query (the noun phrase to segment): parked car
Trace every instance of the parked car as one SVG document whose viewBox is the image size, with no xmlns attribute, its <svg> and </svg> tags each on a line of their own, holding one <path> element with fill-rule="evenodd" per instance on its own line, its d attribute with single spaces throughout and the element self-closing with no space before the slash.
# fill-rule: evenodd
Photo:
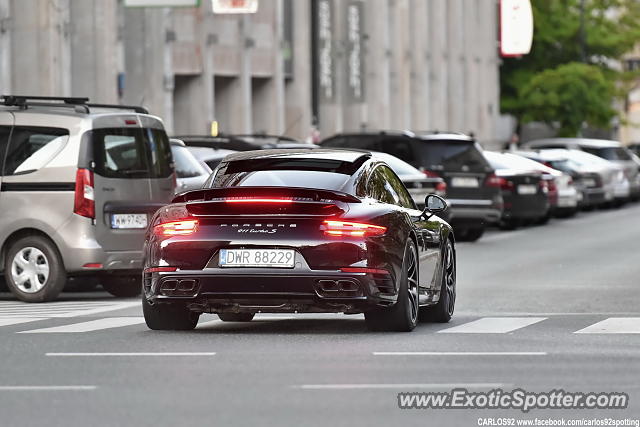
<svg viewBox="0 0 640 427">
<path fill-rule="evenodd" d="M 177 179 L 176 193 L 192 190 L 200 188 L 208 178 L 212 171 L 206 163 L 201 162 L 189 151 L 181 140 L 175 139 L 170 139 L 171 149 L 174 162 Z"/>
<path fill-rule="evenodd" d="M 223 158 L 230 154 L 236 153 L 238 151 L 211 147 L 191 146 L 186 147 L 192 155 L 198 159 L 198 161 L 205 165 L 212 170 L 216 168 Z"/>
<path fill-rule="evenodd" d="M 529 141 L 524 146 L 534 149 L 540 149 L 561 148 L 579 150 L 589 153 L 618 165 L 622 168 L 624 174 L 629 183 L 629 198 L 636 200 L 640 199 L 640 159 L 632 152 L 617 141 L 593 139 L 581 138 L 554 138 Z M 621 197 L 617 197 L 618 203 L 622 203 L 627 200 L 622 200 Z M 618 192 L 620 195 L 623 191 Z"/>
<path fill-rule="evenodd" d="M 0 161 L 3 165 L 0 198 L 0 257 L 7 285 L 13 294 L 23 301 L 38 302 L 54 300 L 64 287 L 68 276 L 98 275 L 104 288 L 115 296 L 132 296 L 140 293 L 139 280 L 142 268 L 142 242 L 150 217 L 173 198 L 176 178 L 173 168 L 170 145 L 161 120 L 151 115 L 142 107 L 90 104 L 86 98 L 70 98 L 3 96 L 0 111 Z"/>
<path fill-rule="evenodd" d="M 431 133 L 393 132 L 373 132 L 338 134 L 324 140 L 319 144 L 324 147 L 343 147 L 385 152 L 401 159 L 422 171 L 426 176 L 443 178 L 447 185 L 447 194 L 450 207 L 448 213 L 450 222 L 454 228 L 458 240 L 474 241 L 481 237 L 487 225 L 499 222 L 502 214 L 502 199 L 497 177 L 491 167 L 483 156 L 481 148 L 474 139 L 466 135 L 453 133 Z"/>
<path fill-rule="evenodd" d="M 628 182 L 621 167 L 615 164 L 580 150 L 552 149 L 541 150 L 540 154 L 546 156 L 558 156 L 556 157 L 567 159 L 562 165 L 560 162 L 554 162 L 554 167 L 564 167 L 577 168 L 582 174 L 581 180 L 587 189 L 586 197 L 592 201 L 585 207 L 588 209 L 592 207 L 607 207 L 616 204 L 616 198 L 619 203 L 628 197 L 629 193 L 629 187 Z"/>
<path fill-rule="evenodd" d="M 425 211 L 418 210 L 403 184 L 388 166 L 368 153 L 339 150 L 268 150 L 237 153 L 226 157 L 203 189 L 181 194 L 154 216 L 146 236 L 142 307 L 147 326 L 152 329 L 189 330 L 195 328 L 201 313 L 217 313 L 222 321 L 251 321 L 256 312 L 327 312 L 364 313 L 366 325 L 373 330 L 412 331 L 420 320 L 448 322 L 454 313 L 456 290 L 456 267 L 455 246 L 451 227 L 436 215 L 446 209 L 446 202 L 434 194 L 427 197 Z M 190 248 L 186 257 L 184 247 Z"/>
<path fill-rule="evenodd" d="M 419 209 L 424 209 L 426 196 L 430 194 L 435 194 L 446 199 L 446 190 L 447 186 L 443 179 L 439 177 L 429 177 L 409 164 L 396 157 L 386 153 L 376 152 L 371 152 L 374 157 L 386 163 L 400 178 Z M 446 211 L 439 215 L 446 218 Z"/>
<path fill-rule="evenodd" d="M 539 169 L 528 167 L 531 165 L 523 165 L 516 155 L 495 152 L 485 151 L 484 155 L 495 170 L 496 175 L 500 181 L 500 186 L 504 203 L 504 208 L 500 224 L 502 228 L 511 229 L 528 222 L 541 222 L 548 218 L 550 210 L 550 203 L 548 195 L 548 183 L 543 177 Z"/>
<path fill-rule="evenodd" d="M 552 214 L 557 217 L 569 217 L 574 215 L 578 210 L 583 198 L 582 193 L 574 183 L 574 180 L 571 174 L 561 171 L 550 166 L 538 152 L 516 151 L 505 153 L 517 156 L 512 160 L 521 164 L 523 169 L 529 168 L 540 171 L 549 184 L 549 191 Z"/>
</svg>

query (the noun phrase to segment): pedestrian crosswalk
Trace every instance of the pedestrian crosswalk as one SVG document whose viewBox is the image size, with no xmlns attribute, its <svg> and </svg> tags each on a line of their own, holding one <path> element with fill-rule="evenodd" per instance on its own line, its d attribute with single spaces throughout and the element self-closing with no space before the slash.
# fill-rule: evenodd
<svg viewBox="0 0 640 427">
<path fill-rule="evenodd" d="M 0 301 L 0 322 L 10 319 L 49 318 L 68 318 L 91 315 L 140 306 L 140 301 L 136 299 L 125 301 L 120 300 L 106 301 L 66 301 L 35 304 L 31 304 L 14 301 Z"/>
<path fill-rule="evenodd" d="M 537 317 L 487 317 L 458 319 L 450 324 L 427 324 L 418 326 L 417 333 L 427 333 L 469 335 L 485 334 L 496 335 L 509 335 L 525 333 L 533 328 L 539 331 L 567 334 L 590 335 L 601 334 L 640 334 L 640 317 L 607 317 L 590 315 L 576 321 L 574 316 L 567 323 L 567 317 L 559 316 Z M 92 315 L 82 317 L 57 315 L 48 317 L 42 316 L 0 317 L 0 333 L 3 329 L 11 328 L 13 332 L 21 334 L 77 334 L 97 332 L 109 330 L 128 330 L 133 327 L 139 330 L 148 330 L 141 315 L 105 317 Z M 356 320 L 354 316 L 326 315 L 308 315 L 286 316 L 262 315 L 258 314 L 252 323 L 225 323 L 211 315 L 201 318 L 197 330 L 214 332 L 218 329 L 231 328 L 242 326 L 243 330 L 250 332 L 253 327 L 257 333 L 261 332 L 256 326 L 271 322 L 286 334 L 287 324 L 301 320 L 320 322 L 344 318 L 345 322 Z M 337 325 L 335 333 L 341 333 Z M 331 323 L 332 329 L 336 323 Z M 75 317 L 72 322 L 70 317 Z"/>
</svg>

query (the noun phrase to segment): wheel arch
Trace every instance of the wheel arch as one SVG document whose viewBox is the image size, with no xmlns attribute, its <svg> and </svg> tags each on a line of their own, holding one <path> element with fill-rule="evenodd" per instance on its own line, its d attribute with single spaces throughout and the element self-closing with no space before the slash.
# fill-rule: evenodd
<svg viewBox="0 0 640 427">
<path fill-rule="evenodd" d="M 22 238 L 32 236 L 39 236 L 49 241 L 57 252 L 63 265 L 64 270 L 64 261 L 61 255 L 60 250 L 54 240 L 45 232 L 36 228 L 26 227 L 17 230 L 8 235 L 2 244 L 0 251 L 0 270 L 4 271 L 5 262 L 7 253 L 12 243 Z"/>
</svg>

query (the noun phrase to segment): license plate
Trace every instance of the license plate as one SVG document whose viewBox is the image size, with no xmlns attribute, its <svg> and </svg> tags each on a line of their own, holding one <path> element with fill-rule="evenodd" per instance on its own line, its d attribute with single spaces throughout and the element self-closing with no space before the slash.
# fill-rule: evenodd
<svg viewBox="0 0 640 427">
<path fill-rule="evenodd" d="M 592 179 L 584 179 L 583 182 L 584 185 L 588 187 L 595 187 L 596 185 L 596 181 Z"/>
<path fill-rule="evenodd" d="M 535 194 L 537 193 L 537 189 L 535 185 L 518 185 L 517 189 L 518 193 L 518 194 L 525 195 L 530 195 Z"/>
<path fill-rule="evenodd" d="M 290 268 L 294 267 L 294 250 L 286 249 L 221 249 L 219 256 L 219 267 L 265 267 Z"/>
<path fill-rule="evenodd" d="M 116 229 L 143 229 L 147 227 L 147 214 L 113 214 L 111 217 L 111 228 Z"/>
<path fill-rule="evenodd" d="M 453 177 L 451 181 L 451 185 L 455 187 L 475 188 L 479 187 L 479 182 L 477 178 L 473 177 Z"/>
</svg>

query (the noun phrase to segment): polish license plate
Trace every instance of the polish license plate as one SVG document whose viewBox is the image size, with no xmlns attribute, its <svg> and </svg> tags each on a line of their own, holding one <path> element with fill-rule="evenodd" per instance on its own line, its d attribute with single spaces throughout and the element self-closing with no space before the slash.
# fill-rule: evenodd
<svg viewBox="0 0 640 427">
<path fill-rule="evenodd" d="M 219 267 L 265 267 L 288 268 L 293 268 L 295 258 L 294 250 L 288 249 L 221 249 L 219 255 Z"/>
<path fill-rule="evenodd" d="M 479 187 L 479 182 L 477 178 L 473 177 L 453 177 L 451 181 L 451 185 L 454 187 L 477 188 Z"/>
<path fill-rule="evenodd" d="M 596 185 L 596 181 L 593 179 L 585 179 L 584 178 L 583 183 L 586 187 L 595 187 Z"/>
<path fill-rule="evenodd" d="M 535 194 L 537 193 L 537 189 L 535 185 L 518 185 L 517 190 L 518 194 L 523 195 L 530 195 Z"/>
<path fill-rule="evenodd" d="M 147 214 L 113 214 L 111 217 L 111 229 L 143 229 L 147 227 Z"/>
</svg>

